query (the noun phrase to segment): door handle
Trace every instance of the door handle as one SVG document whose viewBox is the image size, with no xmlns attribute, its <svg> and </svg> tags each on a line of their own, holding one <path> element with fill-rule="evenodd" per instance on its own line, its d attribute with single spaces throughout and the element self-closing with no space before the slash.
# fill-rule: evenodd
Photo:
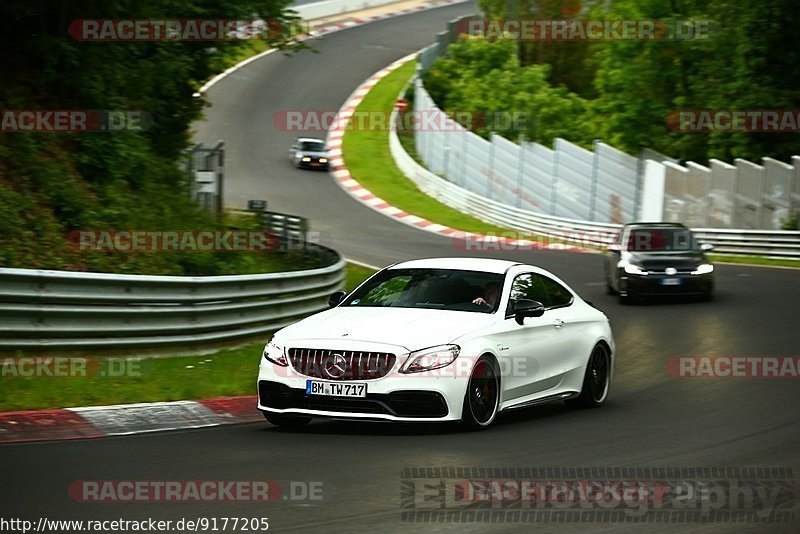
<svg viewBox="0 0 800 534">
<path fill-rule="evenodd" d="M 564 325 L 564 321 L 561 319 L 555 319 L 553 323 L 553 326 L 556 328 L 560 328 Z"/>
</svg>

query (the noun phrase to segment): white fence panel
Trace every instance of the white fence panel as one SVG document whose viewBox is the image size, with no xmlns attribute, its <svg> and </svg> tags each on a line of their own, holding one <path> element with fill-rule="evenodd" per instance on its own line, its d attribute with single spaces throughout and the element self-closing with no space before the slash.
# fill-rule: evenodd
<svg viewBox="0 0 800 534">
<path fill-rule="evenodd" d="M 767 229 L 779 229 L 790 218 L 791 200 L 791 195 L 793 187 L 794 173 L 794 168 L 786 163 L 770 158 L 763 158 L 763 162 L 765 171 L 761 218 L 759 227 Z"/>
<path fill-rule="evenodd" d="M 491 180 L 492 198 L 516 207 L 520 205 L 520 191 L 519 187 L 520 177 L 520 146 L 496 134 L 491 134 L 491 141 L 492 145 Z"/>
<path fill-rule="evenodd" d="M 686 219 L 686 183 L 689 170 L 686 168 L 671 162 L 664 162 L 666 172 L 665 173 L 664 206 L 663 211 L 664 221 L 669 222 L 680 222 Z"/>
<path fill-rule="evenodd" d="M 490 163 L 491 149 L 491 143 L 473 134 L 469 134 L 465 139 L 463 151 L 461 154 L 464 163 L 463 168 L 463 175 L 465 187 L 469 190 L 487 197 L 491 197 L 491 186 L 489 178 L 491 173 Z"/>
<path fill-rule="evenodd" d="M 553 214 L 551 202 L 553 193 L 553 182 L 555 174 L 555 159 L 553 150 L 537 143 L 523 143 L 521 152 L 522 162 L 522 172 L 521 203 L 519 207 L 542 213 Z"/>
<path fill-rule="evenodd" d="M 709 194 L 708 227 L 732 228 L 737 175 L 735 167 L 725 162 L 715 159 L 710 159 L 711 179 Z"/>
<path fill-rule="evenodd" d="M 632 221 L 636 218 L 639 188 L 638 179 L 638 159 L 616 149 L 602 142 L 597 142 L 595 146 L 596 164 L 597 162 L 595 191 L 593 202 L 593 215 L 592 220 L 604 222 L 621 223 Z"/>
<path fill-rule="evenodd" d="M 757 229 L 759 225 L 761 207 L 760 202 L 764 179 L 764 167 L 742 159 L 736 158 L 735 163 L 737 170 L 737 185 L 734 208 L 734 227 L 742 229 Z"/>
<path fill-rule="evenodd" d="M 555 141 L 555 151 L 557 152 L 556 177 L 553 196 L 556 216 L 590 221 L 590 194 L 592 179 L 593 156 L 592 152 L 558 137 Z"/>
<path fill-rule="evenodd" d="M 791 199 L 791 210 L 792 214 L 800 219 L 800 156 L 792 156 L 792 162 L 794 169 L 794 184 Z M 798 220 L 797 229 L 800 230 L 800 220 Z"/>
<path fill-rule="evenodd" d="M 693 162 L 688 162 L 687 165 L 689 172 L 686 184 L 686 191 L 685 195 L 686 207 L 686 218 L 683 222 L 692 227 L 708 227 L 709 196 L 711 180 L 711 170 L 707 167 L 698 164 Z"/>
</svg>

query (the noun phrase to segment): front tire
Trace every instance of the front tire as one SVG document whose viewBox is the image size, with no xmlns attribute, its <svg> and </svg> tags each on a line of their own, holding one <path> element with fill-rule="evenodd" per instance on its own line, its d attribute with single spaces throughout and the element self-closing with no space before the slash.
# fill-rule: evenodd
<svg viewBox="0 0 800 534">
<path fill-rule="evenodd" d="M 581 391 L 578 397 L 565 401 L 570 406 L 581 408 L 596 408 L 602 406 L 606 401 L 610 387 L 611 369 L 611 360 L 609 351 L 604 345 L 600 344 L 594 348 L 587 364 Z"/>
<path fill-rule="evenodd" d="M 606 294 L 609 295 L 613 296 L 618 294 L 618 293 L 613 287 L 610 281 L 607 277 L 606 280 Z"/>
<path fill-rule="evenodd" d="M 500 392 L 500 373 L 498 367 L 493 359 L 487 356 L 482 356 L 476 363 L 471 373 L 464 399 L 464 405 L 462 411 L 462 423 L 468 430 L 482 430 L 488 428 L 494 421 L 498 413 Z"/>
<path fill-rule="evenodd" d="M 301 428 L 307 425 L 312 419 L 308 417 L 291 416 L 283 414 L 278 414 L 267 412 L 263 413 L 267 421 L 277 426 L 287 428 Z"/>
<path fill-rule="evenodd" d="M 612 274 L 608 269 L 604 269 L 604 277 L 606 290 L 606 294 L 614 296 L 618 294 L 618 291 L 613 287 L 612 280 Z"/>
</svg>

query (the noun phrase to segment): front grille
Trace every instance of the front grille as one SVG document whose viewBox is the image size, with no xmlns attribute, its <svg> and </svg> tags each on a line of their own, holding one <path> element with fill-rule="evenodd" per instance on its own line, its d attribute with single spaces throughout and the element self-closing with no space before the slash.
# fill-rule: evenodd
<svg viewBox="0 0 800 534">
<path fill-rule="evenodd" d="M 340 351 L 328 349 L 290 348 L 288 352 L 292 367 L 298 372 L 308 377 L 335 380 L 364 380 L 382 378 L 395 366 L 396 356 L 390 353 L 355 351 Z"/>
</svg>

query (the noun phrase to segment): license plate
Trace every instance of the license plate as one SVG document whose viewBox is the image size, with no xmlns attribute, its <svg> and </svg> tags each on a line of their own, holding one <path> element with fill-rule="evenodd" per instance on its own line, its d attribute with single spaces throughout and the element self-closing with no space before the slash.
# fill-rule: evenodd
<svg viewBox="0 0 800 534">
<path fill-rule="evenodd" d="M 664 278 L 660 281 L 662 285 L 671 285 L 669 286 L 681 285 L 682 281 L 680 278 Z"/>
<path fill-rule="evenodd" d="M 367 388 L 365 383 L 336 383 L 311 380 L 307 380 L 306 385 L 306 395 L 314 395 L 335 396 L 365 398 Z"/>
</svg>

